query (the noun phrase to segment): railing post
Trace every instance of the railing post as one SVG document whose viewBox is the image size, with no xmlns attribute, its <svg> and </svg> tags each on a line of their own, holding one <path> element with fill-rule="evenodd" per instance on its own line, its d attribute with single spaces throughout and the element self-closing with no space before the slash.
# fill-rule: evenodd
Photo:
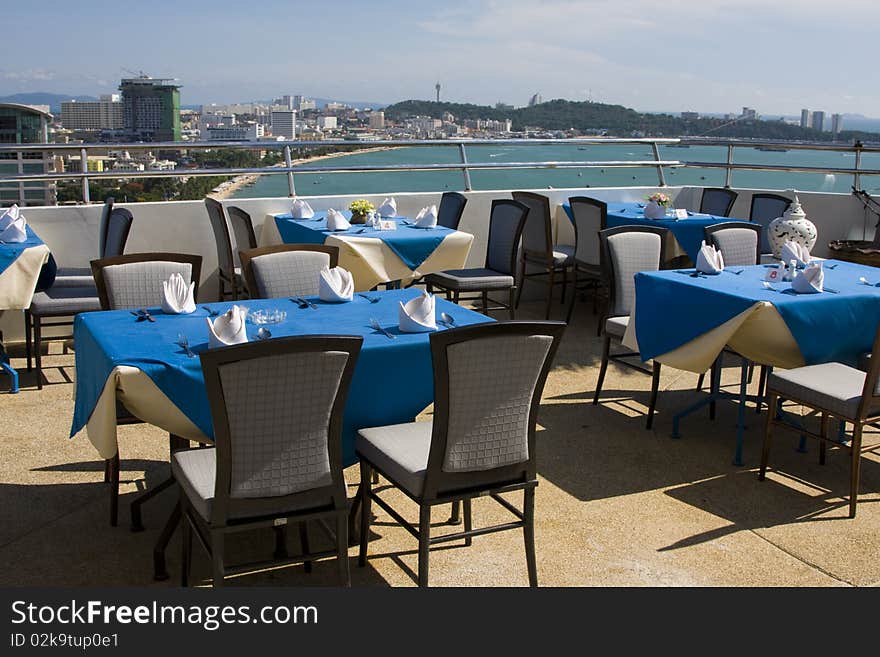
<svg viewBox="0 0 880 657">
<path fill-rule="evenodd" d="M 862 151 L 861 148 L 862 145 L 860 141 L 858 141 L 854 144 L 855 152 L 855 163 L 854 168 L 856 171 L 854 174 L 854 183 L 853 185 L 856 190 L 861 190 L 860 181 L 860 174 L 857 172 L 860 168 Z"/>
<path fill-rule="evenodd" d="M 287 175 L 289 194 L 290 197 L 294 197 L 296 193 L 295 190 L 294 177 L 293 172 L 288 170 Z M 292 166 L 291 151 L 289 145 L 285 145 L 284 148 L 285 165 L 289 170 Z"/>
<path fill-rule="evenodd" d="M 727 150 L 727 164 L 725 178 L 725 188 L 730 188 L 732 183 L 733 157 L 733 145 L 728 143 Z"/>
<path fill-rule="evenodd" d="M 659 184 L 662 187 L 668 186 L 667 185 L 664 172 L 662 166 L 658 164 L 657 169 Z M 660 162 L 661 160 L 658 144 L 655 142 L 651 142 L 652 149 L 655 161 Z"/>
<path fill-rule="evenodd" d="M 459 148 L 461 160 L 463 165 L 465 165 L 462 170 L 463 174 L 465 187 L 465 191 L 472 191 L 472 188 L 469 170 L 467 166 L 468 162 L 466 154 L 465 146 L 463 143 L 459 143 Z"/>
<path fill-rule="evenodd" d="M 89 180 L 87 176 L 83 176 L 82 181 L 82 192 L 84 203 L 89 205 L 90 201 L 90 197 Z M 80 169 L 82 173 L 87 174 L 88 172 L 88 167 L 87 150 L 83 147 L 80 151 L 81 159 L 81 165 Z"/>
</svg>

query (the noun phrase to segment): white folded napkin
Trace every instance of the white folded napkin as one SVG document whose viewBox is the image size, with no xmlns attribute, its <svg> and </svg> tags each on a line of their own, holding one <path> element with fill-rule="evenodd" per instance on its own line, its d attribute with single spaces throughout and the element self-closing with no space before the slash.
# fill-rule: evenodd
<svg viewBox="0 0 880 657">
<path fill-rule="evenodd" d="M 435 297 L 427 291 L 405 303 L 399 301 L 399 327 L 402 332 L 416 333 L 433 331 L 437 329 L 435 313 Z"/>
<path fill-rule="evenodd" d="M 697 257 L 696 265 L 696 269 L 701 272 L 709 274 L 719 274 L 724 268 L 724 264 L 722 255 L 720 251 L 716 250 L 714 246 L 708 245 L 703 241 Z"/>
<path fill-rule="evenodd" d="M 248 310 L 244 307 L 234 305 L 227 312 L 220 315 L 213 320 L 206 318 L 209 331 L 209 347 L 217 347 L 248 342 L 246 330 L 246 318 Z"/>
<path fill-rule="evenodd" d="M 325 267 L 320 271 L 319 288 L 319 296 L 321 300 L 329 302 L 344 302 L 352 300 L 354 291 L 353 277 L 349 271 L 341 267 L 335 267 L 333 268 Z"/>
<path fill-rule="evenodd" d="M 389 218 L 397 216 L 397 207 L 395 197 L 385 198 L 382 204 L 378 207 L 377 212 L 380 216 Z"/>
<path fill-rule="evenodd" d="M 351 224 L 342 213 L 334 209 L 330 208 L 327 212 L 327 230 L 342 230 L 350 228 Z"/>
<path fill-rule="evenodd" d="M 187 283 L 180 273 L 173 273 L 167 281 L 163 281 L 163 291 L 161 305 L 163 312 L 170 314 L 188 314 L 194 312 L 196 308 L 194 300 L 194 282 Z"/>
<path fill-rule="evenodd" d="M 795 260 L 798 266 L 810 264 L 811 259 L 810 250 L 800 243 L 790 241 L 786 241 L 781 248 L 780 257 L 783 262 L 787 264 Z"/>
<path fill-rule="evenodd" d="M 434 228 L 437 224 L 437 210 L 436 205 L 431 205 L 433 206 L 423 208 L 420 210 L 415 219 L 415 225 L 421 228 Z"/>
<path fill-rule="evenodd" d="M 19 243 L 24 242 L 27 238 L 26 225 L 26 221 L 18 206 L 14 204 L 4 212 L 0 219 L 0 241 L 10 243 Z"/>
<path fill-rule="evenodd" d="M 313 210 L 308 202 L 300 199 L 294 199 L 291 212 L 292 217 L 298 219 L 308 219 L 314 217 L 314 212 Z"/>
<path fill-rule="evenodd" d="M 823 291 L 824 287 L 824 272 L 821 263 L 807 265 L 805 269 L 798 271 L 793 280 L 791 286 L 794 291 L 798 293 L 818 293 Z"/>
</svg>

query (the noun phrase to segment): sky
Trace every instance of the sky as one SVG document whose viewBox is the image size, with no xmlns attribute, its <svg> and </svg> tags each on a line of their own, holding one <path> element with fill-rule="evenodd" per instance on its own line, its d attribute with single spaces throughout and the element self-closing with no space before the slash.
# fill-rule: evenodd
<svg viewBox="0 0 880 657">
<path fill-rule="evenodd" d="M 115 92 L 120 78 L 140 72 L 179 80 L 183 105 L 270 99 L 285 94 L 381 103 L 434 98 L 434 84 L 441 82 L 441 100 L 482 104 L 507 103 L 522 107 L 535 92 L 546 100 L 559 98 L 621 104 L 642 111 L 739 112 L 743 106 L 755 107 L 762 116 L 798 114 L 802 108 L 880 117 L 880 86 L 876 69 L 880 47 L 875 25 L 880 24 L 880 4 L 875 0 L 697 0 L 488 1 L 299 1 L 153 0 L 149 2 L 77 0 L 28 2 L 3 1 L 0 12 L 6 27 L 0 48 L 0 95 L 38 91 L 88 96 Z"/>
</svg>

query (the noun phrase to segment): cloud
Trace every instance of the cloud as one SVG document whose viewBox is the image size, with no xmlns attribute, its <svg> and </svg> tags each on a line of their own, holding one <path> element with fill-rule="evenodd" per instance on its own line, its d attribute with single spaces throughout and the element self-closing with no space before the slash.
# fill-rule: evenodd
<svg viewBox="0 0 880 657">
<path fill-rule="evenodd" d="M 56 76 L 54 72 L 43 69 L 27 69 L 29 70 L 15 71 L 0 70 L 0 79 L 17 82 L 32 82 L 54 80 Z"/>
</svg>

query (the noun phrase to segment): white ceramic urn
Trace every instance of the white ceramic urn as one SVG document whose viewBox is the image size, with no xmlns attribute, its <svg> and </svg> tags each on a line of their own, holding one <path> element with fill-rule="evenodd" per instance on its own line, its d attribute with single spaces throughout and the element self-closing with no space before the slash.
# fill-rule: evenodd
<svg viewBox="0 0 880 657">
<path fill-rule="evenodd" d="M 767 236 L 775 258 L 780 258 L 782 246 L 788 241 L 799 243 L 811 251 L 817 240 L 818 234 L 815 225 L 807 219 L 795 193 L 794 199 L 782 216 L 771 221 L 767 229 Z"/>
<path fill-rule="evenodd" d="M 649 201 L 644 208 L 644 217 L 651 219 L 661 219 L 666 217 L 666 207 L 659 204 L 653 201 Z"/>
</svg>

